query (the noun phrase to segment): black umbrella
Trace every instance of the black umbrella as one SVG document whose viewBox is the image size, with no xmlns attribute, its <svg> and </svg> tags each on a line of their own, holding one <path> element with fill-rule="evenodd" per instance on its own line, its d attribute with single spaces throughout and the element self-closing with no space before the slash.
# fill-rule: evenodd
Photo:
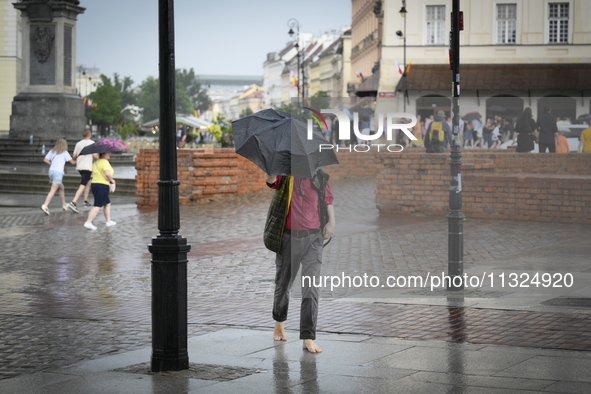
<svg viewBox="0 0 591 394">
<path fill-rule="evenodd" d="M 317 129 L 313 129 L 312 140 L 307 140 L 307 124 L 304 118 L 292 115 L 288 113 L 271 109 L 266 109 L 233 122 L 232 126 L 236 148 L 236 152 L 254 163 L 269 175 L 275 175 L 296 176 L 310 178 L 315 174 L 318 168 L 333 164 L 339 164 L 334 151 L 328 147 L 319 150 L 321 144 L 330 144 Z"/>
<path fill-rule="evenodd" d="M 109 152 L 120 152 L 128 148 L 126 145 L 119 141 L 114 141 L 104 139 L 106 140 L 100 140 L 91 145 L 87 146 L 88 147 L 83 148 L 79 155 L 97 154 Z"/>
<path fill-rule="evenodd" d="M 506 111 L 506 108 L 503 107 L 499 105 L 492 105 L 488 110 L 492 112 L 502 113 Z"/>
<path fill-rule="evenodd" d="M 470 112 L 463 116 L 462 119 L 465 121 L 471 121 L 475 119 L 480 119 L 481 117 L 481 115 L 477 112 Z"/>
</svg>

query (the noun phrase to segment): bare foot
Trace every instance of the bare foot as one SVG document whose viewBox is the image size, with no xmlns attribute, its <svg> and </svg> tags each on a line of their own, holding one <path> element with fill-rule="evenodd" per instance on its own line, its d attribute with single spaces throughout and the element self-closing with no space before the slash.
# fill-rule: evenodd
<svg viewBox="0 0 591 394">
<path fill-rule="evenodd" d="M 322 349 L 314 343 L 314 341 L 310 339 L 306 339 L 303 343 L 303 349 L 307 350 L 312 353 L 318 353 L 322 352 Z"/>
<path fill-rule="evenodd" d="M 282 341 L 280 340 L 287 341 L 284 329 L 284 322 L 276 322 L 274 331 L 273 335 L 273 339 L 276 341 Z"/>
</svg>

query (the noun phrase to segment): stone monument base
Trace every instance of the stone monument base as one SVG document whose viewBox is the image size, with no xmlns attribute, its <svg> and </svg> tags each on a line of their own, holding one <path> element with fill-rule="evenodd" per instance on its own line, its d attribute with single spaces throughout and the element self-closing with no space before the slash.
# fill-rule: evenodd
<svg viewBox="0 0 591 394">
<path fill-rule="evenodd" d="M 85 106 L 81 98 L 75 95 L 44 93 L 20 93 L 14 99 L 12 105 L 12 114 L 10 118 L 10 137 L 28 139 L 32 133 L 35 138 L 50 139 L 66 138 L 66 140 L 79 140 L 86 125 Z"/>
</svg>

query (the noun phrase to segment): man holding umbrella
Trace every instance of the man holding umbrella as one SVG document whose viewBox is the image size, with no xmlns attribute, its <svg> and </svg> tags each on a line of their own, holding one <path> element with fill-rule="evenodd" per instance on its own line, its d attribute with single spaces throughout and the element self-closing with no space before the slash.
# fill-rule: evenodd
<svg viewBox="0 0 591 394">
<path fill-rule="evenodd" d="M 333 197 L 328 184 L 329 175 L 322 167 L 338 163 L 333 149 L 319 149 L 327 141 L 318 129 L 307 126 L 300 116 L 293 116 L 289 113 L 269 109 L 264 110 L 236 121 L 232 123 L 237 152 L 259 166 L 265 173 L 267 185 L 275 191 L 269 210 L 264 231 L 264 245 L 276 253 L 276 270 L 273 315 L 275 322 L 274 340 L 286 340 L 284 324 L 287 318 L 290 291 L 301 264 L 302 268 L 302 296 L 300 322 L 300 338 L 304 341 L 303 348 L 313 353 L 322 352 L 321 348 L 315 344 L 319 291 L 319 278 L 322 259 L 323 240 L 332 238 L 335 228 L 335 218 L 333 206 Z"/>
<path fill-rule="evenodd" d="M 273 336 L 274 340 L 286 340 L 284 324 L 287 318 L 290 291 L 300 266 L 302 266 L 302 296 L 300 320 L 300 338 L 304 341 L 303 348 L 313 353 L 323 351 L 315 342 L 319 290 L 313 285 L 319 283 L 312 278 L 319 278 L 322 260 L 323 241 L 331 238 L 335 229 L 335 219 L 332 194 L 328 182 L 328 174 L 321 169 L 313 179 L 297 177 L 266 175 L 266 182 L 269 187 L 276 190 L 270 207 L 265 229 L 265 245 L 276 252 L 276 269 L 273 316 L 276 323 Z M 278 250 L 272 245 L 279 245 Z"/>
</svg>

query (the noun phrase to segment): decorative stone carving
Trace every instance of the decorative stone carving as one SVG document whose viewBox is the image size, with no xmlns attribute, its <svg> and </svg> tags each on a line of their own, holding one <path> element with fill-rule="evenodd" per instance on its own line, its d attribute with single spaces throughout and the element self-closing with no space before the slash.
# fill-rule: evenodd
<svg viewBox="0 0 591 394">
<path fill-rule="evenodd" d="M 45 63 L 50 55 L 52 50 L 54 37 L 55 37 L 53 29 L 51 26 L 42 25 L 36 26 L 31 35 L 31 45 L 33 46 L 33 50 L 37 58 L 40 63 Z"/>
</svg>

